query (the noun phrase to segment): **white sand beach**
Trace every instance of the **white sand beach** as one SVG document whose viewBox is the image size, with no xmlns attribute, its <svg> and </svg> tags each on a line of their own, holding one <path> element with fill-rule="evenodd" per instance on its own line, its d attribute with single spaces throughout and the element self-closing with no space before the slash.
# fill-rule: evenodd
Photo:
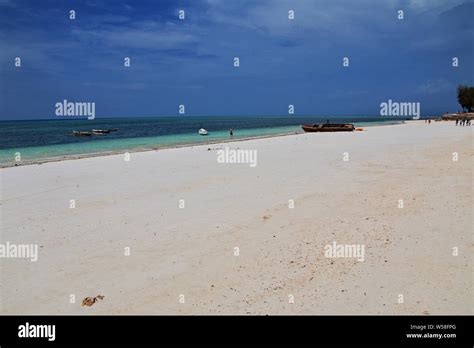
<svg viewBox="0 0 474 348">
<path fill-rule="evenodd" d="M 1 181 L 1 243 L 39 244 L 38 262 L 15 258 L 0 258 L 0 313 L 8 314 L 472 314 L 473 216 L 473 127 L 455 127 L 453 122 L 413 122 L 402 125 L 365 128 L 364 132 L 295 135 L 189 147 L 132 153 L 129 162 L 121 154 L 0 169 Z M 218 149 L 224 148 L 257 150 L 258 165 L 217 163 Z M 365 246 L 365 259 L 325 257 L 325 246 L 334 242 Z M 81 307 L 83 298 L 104 295 L 91 307 Z M 458 152 L 458 161 L 453 161 L 453 152 Z M 75 200 L 75 208 L 70 208 L 70 200 Z M 294 200 L 294 208 L 289 208 L 289 200 Z M 346 151 L 350 160 L 342 160 Z"/>
</svg>

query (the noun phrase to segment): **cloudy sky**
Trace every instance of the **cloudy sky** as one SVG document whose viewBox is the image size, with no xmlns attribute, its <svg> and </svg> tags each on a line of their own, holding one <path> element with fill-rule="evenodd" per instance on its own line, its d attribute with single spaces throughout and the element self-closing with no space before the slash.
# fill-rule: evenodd
<svg viewBox="0 0 474 348">
<path fill-rule="evenodd" d="M 378 115 L 382 101 L 420 102 L 422 115 L 436 114 L 459 109 L 456 99 L 456 85 L 474 83 L 474 51 L 472 43 L 474 35 L 474 2 L 470 0 L 360 0 L 356 1 L 342 0 L 128 0 L 42 1 L 0 0 L 0 119 L 54 118 L 54 104 L 61 100 L 95 102 L 97 117 L 170 116 L 178 114 L 178 105 L 185 104 L 187 115 L 286 115 L 289 103 L 295 105 L 296 115 Z M 240 68 L 233 67 L 233 57 L 240 57 Z M 69 20 L 69 10 L 76 10 L 76 20 Z M 295 20 L 288 20 L 288 10 L 295 10 Z M 131 67 L 124 67 L 124 57 L 131 57 Z M 452 58 L 459 57 L 459 67 L 453 69 Z M 350 67 L 344 67 L 341 60 L 348 56 Z M 21 68 L 15 67 L 15 57 L 21 57 Z M 185 21 L 178 18 L 179 10 L 185 10 Z M 404 20 L 397 19 L 399 9 L 404 11 Z"/>
</svg>

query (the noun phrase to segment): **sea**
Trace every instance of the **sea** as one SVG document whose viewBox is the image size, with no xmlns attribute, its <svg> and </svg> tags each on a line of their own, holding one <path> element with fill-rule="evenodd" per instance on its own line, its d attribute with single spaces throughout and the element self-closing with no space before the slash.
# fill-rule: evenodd
<svg viewBox="0 0 474 348">
<path fill-rule="evenodd" d="M 237 116 L 188 116 L 175 116 L 171 117 L 111 118 L 97 118 L 93 120 L 81 119 L 10 121 L 0 121 L 0 166 L 7 166 L 31 162 L 38 162 L 71 156 L 132 151 L 227 141 L 231 140 L 228 129 L 234 129 L 233 139 L 252 138 L 297 133 L 302 133 L 301 125 L 325 122 L 329 119 L 333 123 L 351 122 L 360 127 L 365 127 L 395 124 L 404 122 L 402 120 L 384 119 L 377 117 L 295 117 L 267 116 L 263 117 Z M 114 129 L 118 130 L 107 134 L 78 137 L 73 135 L 73 131 L 90 131 L 94 129 Z M 210 133 L 206 136 L 202 136 L 197 133 L 200 128 L 204 128 Z"/>
</svg>

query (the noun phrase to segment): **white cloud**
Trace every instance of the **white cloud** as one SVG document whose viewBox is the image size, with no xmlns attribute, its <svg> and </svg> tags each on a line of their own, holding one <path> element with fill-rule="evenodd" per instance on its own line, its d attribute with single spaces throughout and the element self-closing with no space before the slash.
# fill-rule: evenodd
<svg viewBox="0 0 474 348">
<path fill-rule="evenodd" d="M 454 85 L 450 82 L 444 79 L 439 79 L 433 80 L 429 80 L 420 85 L 417 89 L 417 92 L 421 94 L 428 95 L 436 94 L 442 92 L 449 90 L 455 90 Z"/>
<path fill-rule="evenodd" d="M 392 1 L 360 0 L 356 1 L 328 0 L 319 1 L 309 0 L 265 0 L 250 2 L 239 2 L 240 6 L 234 2 L 230 5 L 230 1 L 220 0 L 207 0 L 209 7 L 208 14 L 211 20 L 217 23 L 241 27 L 245 29 L 252 29 L 267 33 L 271 35 L 280 36 L 289 34 L 299 30 L 339 33 L 345 35 L 356 35 L 362 33 L 366 34 L 364 26 L 365 21 L 384 23 L 377 15 L 383 11 L 392 11 Z M 295 10 L 295 20 L 289 21 L 288 16 L 288 10 Z"/>
<path fill-rule="evenodd" d="M 14 7 L 15 5 L 13 1 L 11 0 L 0 0 L 0 6 L 10 7 Z"/>
<path fill-rule="evenodd" d="M 161 23 L 153 21 L 145 21 L 138 23 L 134 23 L 133 26 L 110 26 L 105 29 L 81 29 L 77 28 L 72 30 L 72 34 L 80 41 L 91 41 L 103 45 L 115 47 L 141 48 L 146 49 L 168 49 L 179 48 L 197 41 L 197 37 L 183 26 L 178 26 L 172 23 Z"/>
</svg>

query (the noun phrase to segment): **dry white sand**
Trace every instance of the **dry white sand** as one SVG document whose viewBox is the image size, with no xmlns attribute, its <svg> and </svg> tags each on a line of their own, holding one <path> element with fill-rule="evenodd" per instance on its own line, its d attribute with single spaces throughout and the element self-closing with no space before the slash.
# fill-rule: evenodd
<svg viewBox="0 0 474 348">
<path fill-rule="evenodd" d="M 64 161 L 2 169 L 1 243 L 36 243 L 40 245 L 38 262 L 9 258 L 1 258 L 1 314 L 170 314 L 180 313 L 215 314 L 473 314 L 472 288 L 473 128 L 456 126 L 451 122 L 434 123 L 412 122 L 405 125 L 366 128 L 365 132 L 298 135 L 213 145 L 134 153 L 128 163 L 119 155 Z M 254 169 L 244 164 L 217 164 L 217 150 L 225 147 L 258 150 L 258 164 Z M 326 258 L 324 246 L 333 242 L 365 245 L 365 259 L 362 263 L 352 258 Z M 101 294 L 106 297 L 90 307 L 81 307 L 82 298 Z M 76 209 L 69 208 L 71 198 L 76 201 Z M 349 152 L 349 161 L 343 161 L 343 152 Z M 459 152 L 459 161 L 453 161 L 453 152 Z M 185 207 L 180 210 L 179 199 L 185 199 Z M 294 210 L 287 207 L 290 199 L 294 200 Z M 399 199 L 405 200 L 403 209 L 398 208 Z M 453 247 L 459 248 L 459 256 L 453 256 Z M 70 303 L 70 294 L 75 294 L 76 303 Z M 130 247 L 130 256 L 123 255 L 126 247 Z M 239 247 L 239 256 L 234 256 L 234 247 Z M 401 293 L 404 303 L 397 303 Z M 180 294 L 184 295 L 184 303 L 180 303 Z"/>
</svg>

